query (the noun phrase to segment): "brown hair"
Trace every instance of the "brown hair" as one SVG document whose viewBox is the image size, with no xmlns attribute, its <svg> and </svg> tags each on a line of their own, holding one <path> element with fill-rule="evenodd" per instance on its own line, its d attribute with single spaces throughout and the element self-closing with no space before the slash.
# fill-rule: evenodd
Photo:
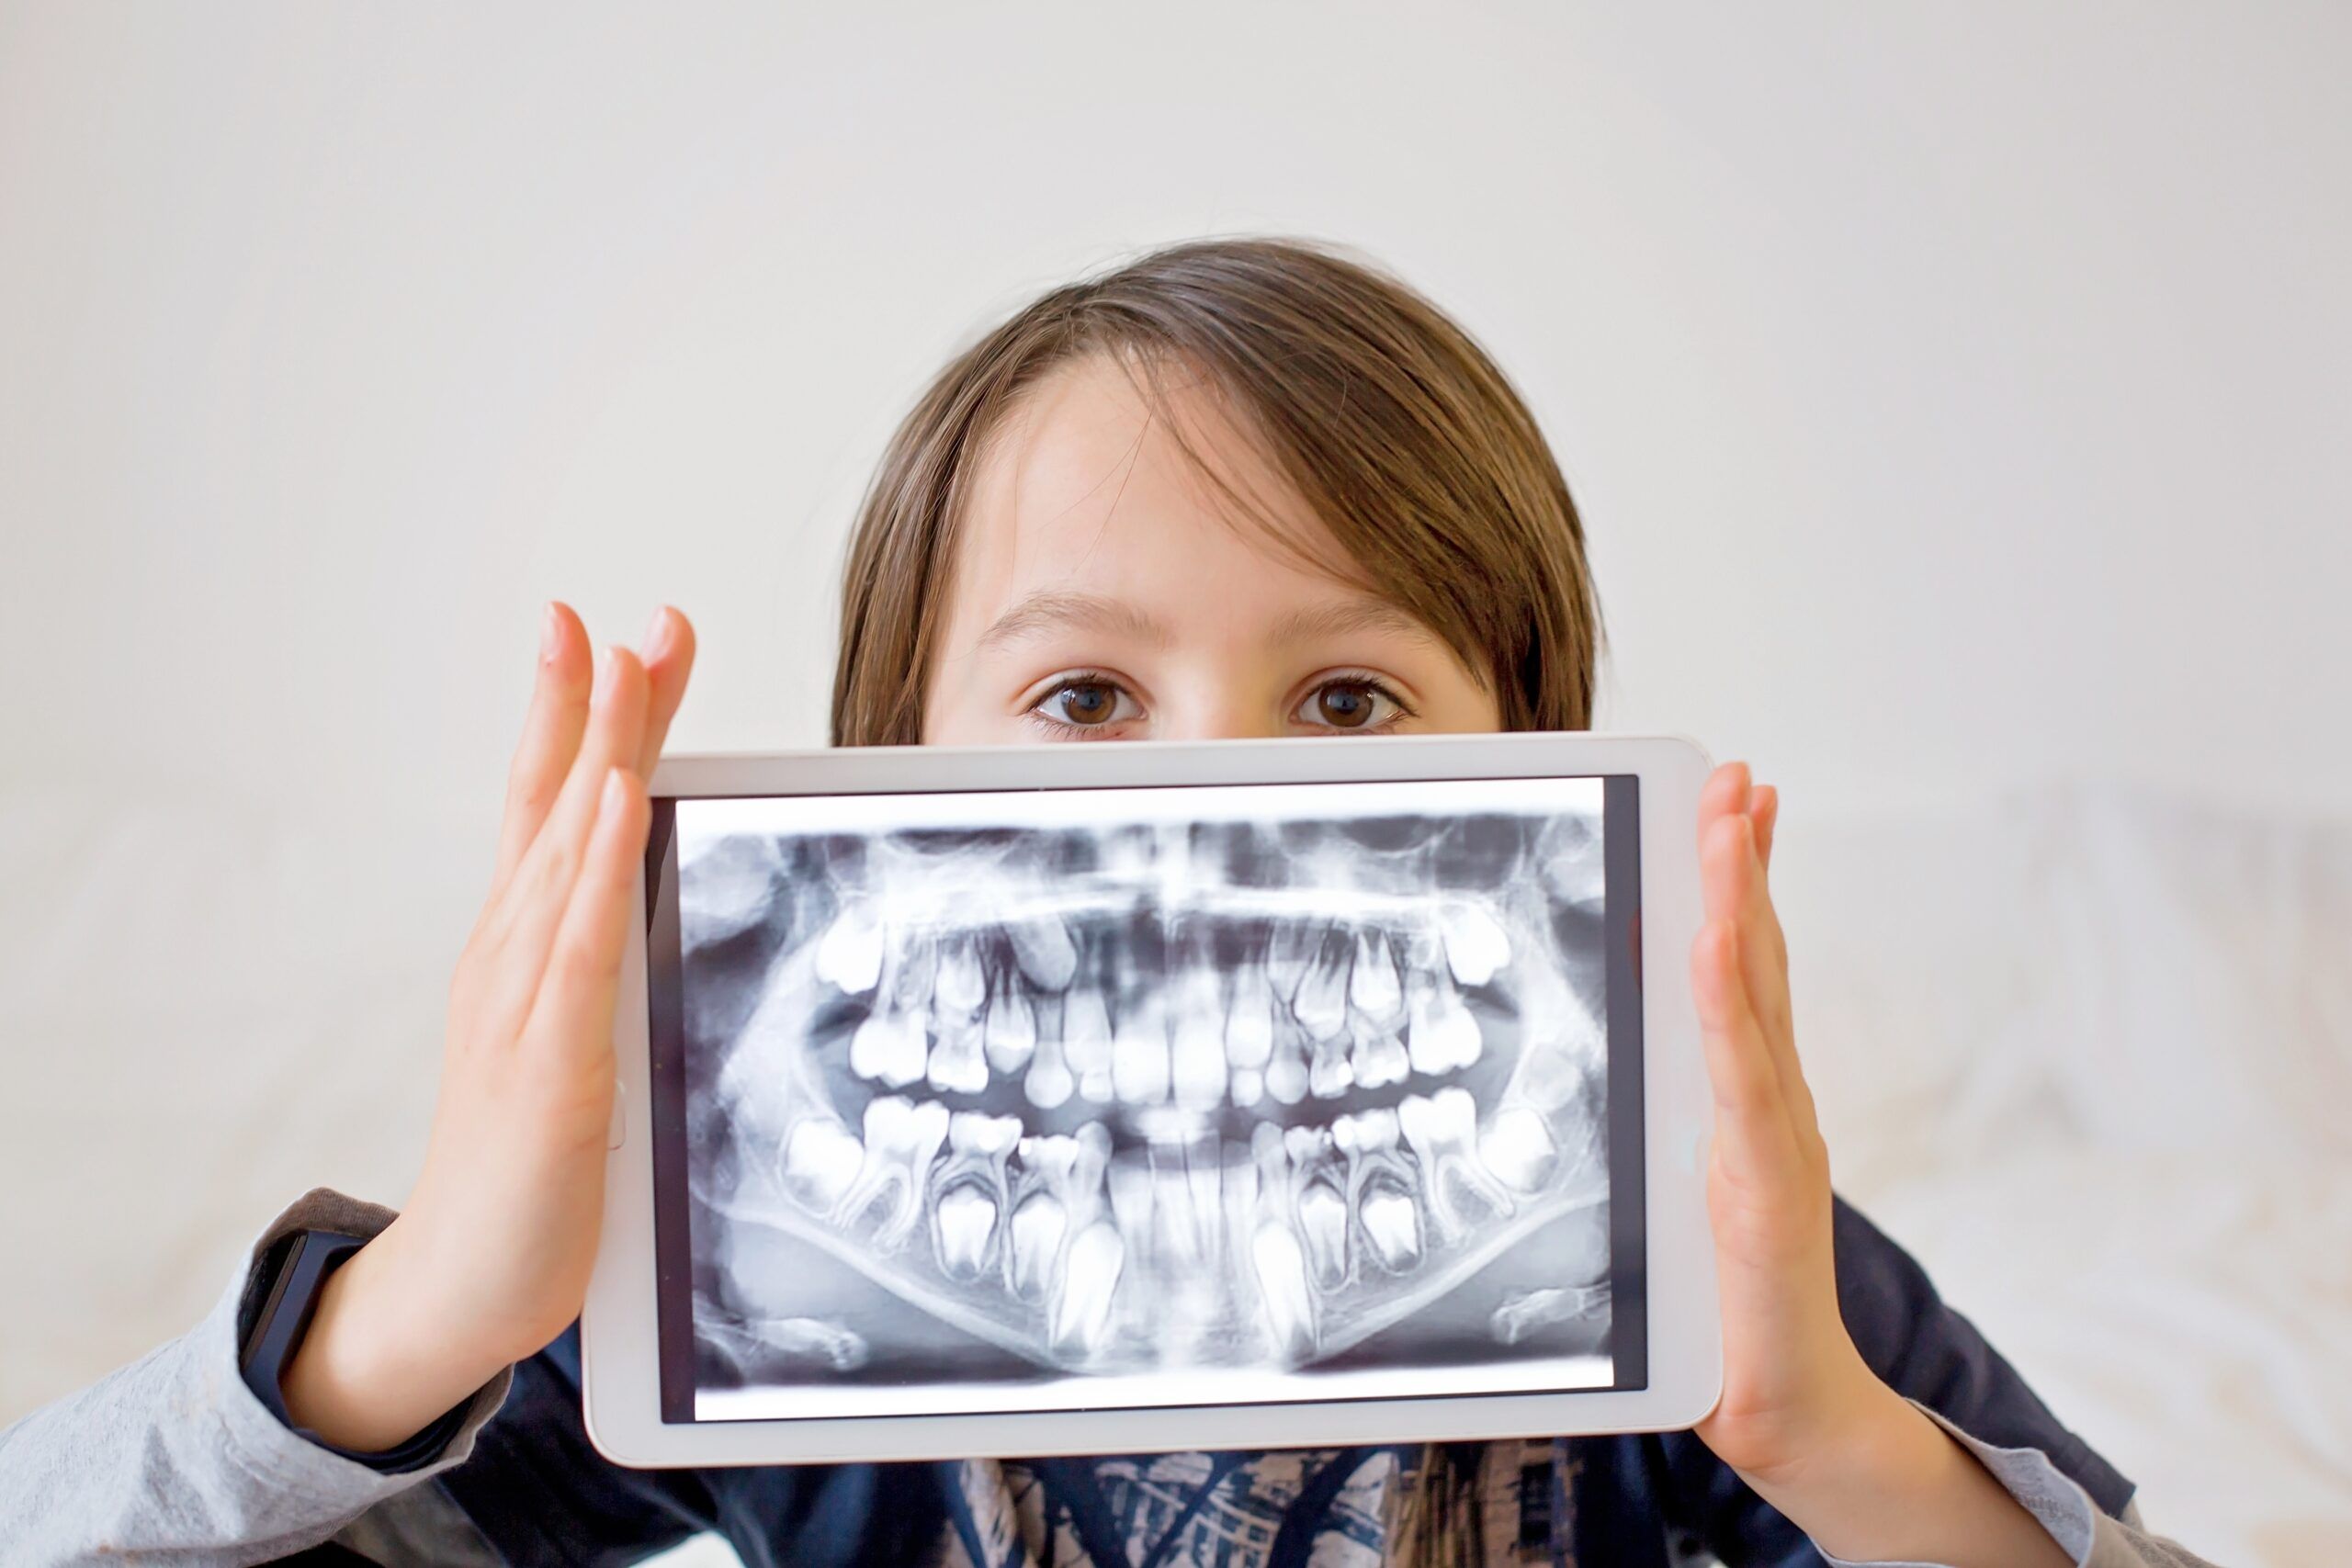
<svg viewBox="0 0 2352 1568">
<path fill-rule="evenodd" d="M 1589 726 L 1600 625 L 1579 519 L 1562 475 L 1526 407 L 1493 362 L 1462 329 L 1410 288 L 1362 264 L 1298 241 L 1256 239 L 1199 242 L 1161 249 L 1101 276 L 1054 289 L 988 333 L 942 370 L 898 429 L 862 506 L 846 564 L 831 729 L 834 745 L 915 744 L 970 475 L 991 434 L 1026 390 L 1057 367 L 1097 353 L 1157 376 L 1172 364 L 1204 379 L 1340 543 L 1369 587 L 1431 627 L 1495 694 L 1505 729 L 1574 729 Z"/>
</svg>

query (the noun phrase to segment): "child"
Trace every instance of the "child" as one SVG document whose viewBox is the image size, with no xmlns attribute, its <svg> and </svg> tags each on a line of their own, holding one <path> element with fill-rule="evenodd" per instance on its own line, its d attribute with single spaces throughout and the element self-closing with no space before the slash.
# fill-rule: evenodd
<svg viewBox="0 0 2352 1568">
<path fill-rule="evenodd" d="M 2064 1429 L 1894 1245 L 1837 1201 L 1793 1043 L 1784 942 L 1766 888 L 1778 799 L 1737 763 L 1717 771 L 1699 814 L 1707 923 L 1690 958 L 1717 1110 L 1709 1198 L 1721 1284 L 1725 1371 L 1722 1404 L 1690 1435 L 1322 1451 L 639 1472 L 609 1466 L 583 1438 L 574 1337 L 601 1211 L 615 977 L 648 817 L 642 784 L 684 690 L 694 643 L 684 618 L 662 611 L 638 653 L 610 649 L 594 671 L 578 619 L 556 605 L 511 783 L 491 897 L 455 976 L 443 1088 L 422 1177 L 401 1215 L 313 1192 L 264 1234 L 252 1272 L 197 1331 L 0 1438 L 0 1527 L 22 1562 L 150 1552 L 175 1562 L 252 1561 L 326 1540 L 385 1562 L 627 1562 L 702 1529 L 721 1530 L 747 1562 L 1679 1563 L 1707 1547 L 1734 1564 L 1894 1560 L 1988 1567 L 2190 1562 L 2127 1524 L 2132 1486 Z M 838 745 L 1453 732 L 1585 727 L 1600 634 L 1579 518 L 1535 424 L 1494 365 L 1444 315 L 1390 278 L 1299 243 L 1244 242 L 1182 245 L 1038 299 L 947 367 L 900 427 L 864 506 L 849 557 L 832 721 Z M 234 1345 L 273 1285 L 280 1238 L 307 1228 L 373 1237 L 320 1288 L 309 1330 L 278 1382 L 239 1380 Z"/>
</svg>

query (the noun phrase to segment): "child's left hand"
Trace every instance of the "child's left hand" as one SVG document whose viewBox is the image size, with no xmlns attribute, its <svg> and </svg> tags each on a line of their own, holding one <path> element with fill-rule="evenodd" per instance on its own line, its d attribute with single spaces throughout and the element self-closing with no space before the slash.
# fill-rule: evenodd
<svg viewBox="0 0 2352 1568">
<path fill-rule="evenodd" d="M 1716 1111 L 1707 1190 L 1721 1295 L 1724 1365 L 1722 1403 L 1694 1430 L 1717 1456 L 1751 1481 L 1784 1479 L 1800 1465 L 1850 1448 L 1899 1402 L 1865 1363 L 1842 1322 L 1834 1273 L 1830 1167 L 1793 1039 L 1786 945 L 1766 886 L 1779 800 L 1771 785 L 1753 786 L 1746 763 L 1718 767 L 1702 792 L 1698 825 L 1706 922 L 1692 950 L 1692 976 Z"/>
</svg>

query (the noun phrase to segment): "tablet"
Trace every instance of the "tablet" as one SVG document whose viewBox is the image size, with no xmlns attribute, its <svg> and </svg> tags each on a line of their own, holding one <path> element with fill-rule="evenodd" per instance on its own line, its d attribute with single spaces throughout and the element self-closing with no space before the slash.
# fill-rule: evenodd
<svg viewBox="0 0 2352 1568">
<path fill-rule="evenodd" d="M 652 778 L 653 818 L 616 1025 L 618 1080 L 604 1231 L 582 1325 L 587 1428 L 608 1458 L 644 1466 L 1244 1449 L 1683 1428 L 1711 1410 L 1720 1389 L 1719 1325 L 1702 1175 L 1711 1109 L 1687 967 L 1701 917 L 1693 825 L 1707 759 L 1679 739 L 1552 735 L 876 750 L 664 760 Z"/>
</svg>

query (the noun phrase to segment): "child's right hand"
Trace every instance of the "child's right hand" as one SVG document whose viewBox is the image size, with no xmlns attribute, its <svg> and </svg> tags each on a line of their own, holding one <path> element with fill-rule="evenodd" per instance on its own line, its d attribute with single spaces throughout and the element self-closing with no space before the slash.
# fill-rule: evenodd
<svg viewBox="0 0 2352 1568">
<path fill-rule="evenodd" d="M 333 1277 L 281 1389 L 292 1420 L 338 1447 L 373 1452 L 397 1447 L 507 1366 L 541 1349 L 580 1313 L 601 1225 L 607 1134 L 614 1092 L 612 1034 L 616 990 L 649 818 L 644 786 L 689 677 L 695 641 L 686 619 L 666 607 L 655 616 L 639 654 L 610 648 L 594 666 L 579 618 L 561 604 L 548 606 L 536 691 L 510 777 L 492 893 L 456 969 L 441 1085 L 424 1168 L 401 1215 Z"/>
</svg>

